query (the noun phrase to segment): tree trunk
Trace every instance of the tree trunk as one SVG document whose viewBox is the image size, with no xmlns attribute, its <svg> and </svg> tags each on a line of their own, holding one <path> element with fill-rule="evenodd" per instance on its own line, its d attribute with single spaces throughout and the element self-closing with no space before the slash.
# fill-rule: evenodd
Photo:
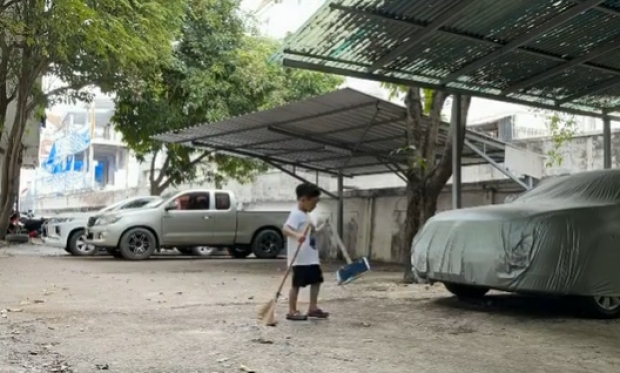
<svg viewBox="0 0 620 373">
<path fill-rule="evenodd" d="M 425 125 L 422 119 L 423 109 L 421 96 L 418 88 L 409 86 L 405 99 L 405 105 L 407 109 L 407 147 L 411 156 L 407 173 L 407 215 L 398 259 L 404 264 L 404 282 L 413 283 L 417 280 L 412 268 L 411 253 L 412 242 L 419 229 L 434 215 L 437 209 L 437 200 L 446 183 L 452 174 L 452 131 L 448 137 L 443 150 L 443 155 L 438 160 L 437 143 L 438 134 L 441 123 L 441 112 L 448 95 L 443 92 L 437 92 L 427 93 L 424 99 L 428 100 L 428 94 L 432 94 L 432 100 L 427 101 L 428 118 Z M 453 108 L 461 111 L 464 126 L 467 116 L 470 103 L 470 97 L 463 97 L 461 108 Z M 465 128 L 463 128 L 462 137 L 457 140 L 461 149 L 464 141 Z"/>
<path fill-rule="evenodd" d="M 411 253 L 411 245 L 414 237 L 420 227 L 420 215 L 419 213 L 422 200 L 419 189 L 419 185 L 414 185 L 414 182 L 409 182 L 407 186 L 407 206 L 403 240 L 401 244 L 399 261 L 404 264 L 404 281 L 407 283 L 413 283 L 415 280 L 412 268 Z"/>
<path fill-rule="evenodd" d="M 150 195 L 153 196 L 160 196 L 166 188 L 165 185 L 162 189 L 162 186 L 155 183 L 151 183 L 150 186 Z"/>
</svg>

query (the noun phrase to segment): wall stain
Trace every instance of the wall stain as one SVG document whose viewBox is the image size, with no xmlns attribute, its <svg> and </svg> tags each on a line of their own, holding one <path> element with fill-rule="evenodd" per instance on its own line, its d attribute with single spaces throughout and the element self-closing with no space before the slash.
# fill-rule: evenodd
<svg viewBox="0 0 620 373">
<path fill-rule="evenodd" d="M 399 254 L 401 245 L 404 239 L 404 231 L 406 215 L 406 210 L 394 210 L 392 214 L 392 223 L 391 227 L 392 229 L 391 234 L 390 251 L 391 261 L 399 262 Z"/>
</svg>

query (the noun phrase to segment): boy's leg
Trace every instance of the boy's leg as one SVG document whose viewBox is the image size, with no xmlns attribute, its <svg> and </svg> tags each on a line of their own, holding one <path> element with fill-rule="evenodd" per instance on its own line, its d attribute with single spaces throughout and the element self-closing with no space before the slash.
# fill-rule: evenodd
<svg viewBox="0 0 620 373">
<path fill-rule="evenodd" d="M 311 280 L 310 291 L 310 303 L 308 313 L 308 317 L 318 318 L 325 319 L 329 317 L 329 313 L 321 310 L 318 306 L 318 297 L 323 279 L 322 271 L 319 265 L 315 265 L 310 273 Z"/>
<path fill-rule="evenodd" d="M 316 284 L 312 284 L 310 287 L 310 297 L 309 312 L 315 311 L 319 307 L 317 306 L 318 302 L 318 297 L 320 290 L 321 283 L 317 283 Z"/>
<path fill-rule="evenodd" d="M 298 321 L 303 320 L 307 320 L 307 316 L 304 315 L 298 312 L 297 308 L 297 304 L 299 291 L 301 286 L 304 286 L 302 281 L 303 277 L 303 269 L 298 266 L 294 266 L 292 269 L 292 284 L 291 288 L 289 292 L 289 311 L 286 317 L 289 320 Z"/>
<path fill-rule="evenodd" d="M 297 312 L 297 304 L 299 291 L 299 287 L 291 286 L 291 288 L 289 292 L 289 314 L 293 314 Z"/>
</svg>

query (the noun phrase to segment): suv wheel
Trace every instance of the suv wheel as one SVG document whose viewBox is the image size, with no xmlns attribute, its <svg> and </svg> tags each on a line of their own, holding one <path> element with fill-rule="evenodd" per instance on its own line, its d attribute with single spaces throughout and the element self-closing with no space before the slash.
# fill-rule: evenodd
<svg viewBox="0 0 620 373">
<path fill-rule="evenodd" d="M 94 256 L 98 251 L 97 247 L 90 245 L 86 243 L 86 237 L 84 229 L 79 229 L 71 234 L 68 240 L 68 250 L 72 255 L 77 256 Z"/>
<path fill-rule="evenodd" d="M 157 244 L 156 238 L 151 231 L 143 228 L 132 228 L 123 234 L 120 240 L 119 250 L 123 258 L 130 260 L 142 260 L 147 259 L 155 252 Z"/>
<path fill-rule="evenodd" d="M 620 317 L 620 297 L 606 296 L 592 296 L 588 297 L 581 297 L 581 304 L 584 311 L 591 317 L 601 319 L 611 319 Z"/>
</svg>

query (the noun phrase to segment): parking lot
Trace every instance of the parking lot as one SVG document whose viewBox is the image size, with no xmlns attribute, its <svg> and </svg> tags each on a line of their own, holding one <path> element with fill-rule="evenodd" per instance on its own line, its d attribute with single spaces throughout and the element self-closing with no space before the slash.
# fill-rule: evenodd
<svg viewBox="0 0 620 373">
<path fill-rule="evenodd" d="M 620 322 L 577 319 L 567 303 L 494 294 L 480 302 L 459 302 L 443 290 L 442 286 L 402 285 L 397 283 L 401 273 L 391 270 L 379 270 L 347 287 L 336 287 L 331 272 L 327 274 L 321 300 L 325 309 L 333 313 L 330 320 L 293 323 L 284 320 L 286 299 L 278 307 L 279 326 L 273 328 L 258 326 L 254 318 L 256 306 L 270 299 L 284 270 L 285 261 L 237 260 L 225 258 L 199 259 L 166 255 L 142 262 L 128 262 L 104 256 L 83 259 L 68 256 L 62 251 L 41 246 L 23 245 L 0 249 L 0 372 L 207 372 L 349 372 L 490 373 L 617 372 L 620 368 Z"/>
</svg>

